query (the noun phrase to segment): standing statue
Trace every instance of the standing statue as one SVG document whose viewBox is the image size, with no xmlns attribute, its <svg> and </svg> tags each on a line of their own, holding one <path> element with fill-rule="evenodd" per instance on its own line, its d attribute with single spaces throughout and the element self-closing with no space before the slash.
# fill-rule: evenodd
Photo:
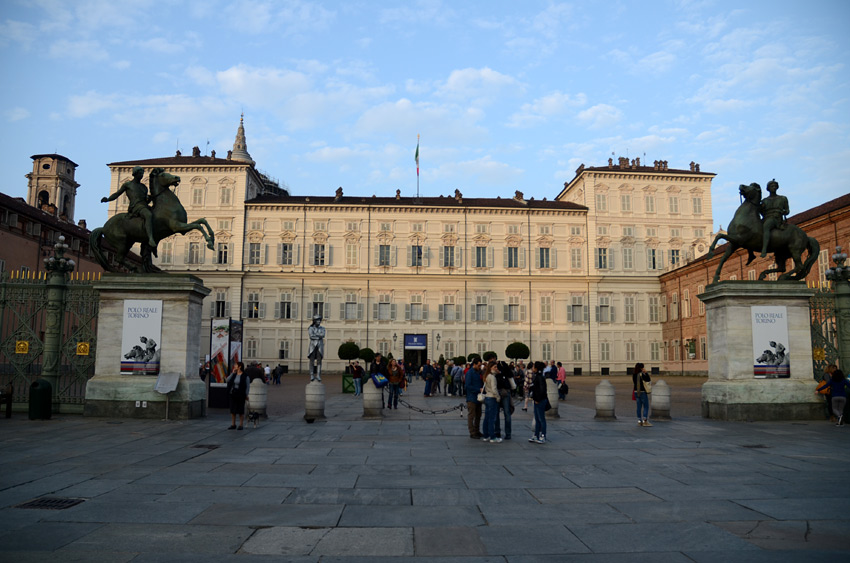
<svg viewBox="0 0 850 563">
<path fill-rule="evenodd" d="M 124 183 L 115 194 L 101 199 L 102 203 L 112 201 L 124 193 L 128 197 L 130 205 L 129 212 L 116 214 L 107 221 L 104 226 L 93 230 L 90 236 L 90 247 L 101 266 L 108 271 L 118 271 L 107 259 L 102 244 L 103 239 L 115 250 L 119 267 L 128 268 L 126 257 L 134 243 L 141 243 L 142 264 L 139 271 L 148 272 L 156 271 L 151 256 L 155 256 L 158 242 L 175 234 L 183 235 L 195 229 L 202 233 L 209 249 L 215 250 L 213 230 L 204 217 L 188 223 L 186 211 L 178 198 L 170 188 L 179 184 L 180 177 L 166 172 L 161 168 L 154 168 L 149 174 L 150 193 L 141 181 L 143 169 L 136 166 L 133 170 L 133 180 Z M 152 204 L 150 208 L 146 205 L 149 200 Z"/>
<path fill-rule="evenodd" d="M 786 225 L 787 216 L 790 212 L 787 197 L 776 194 L 779 186 L 775 179 L 767 183 L 766 189 L 771 195 L 761 201 L 760 212 L 763 218 L 763 242 L 760 257 L 766 257 L 771 234 L 774 229 L 784 229 Z"/>
<path fill-rule="evenodd" d="M 715 273 L 712 283 L 718 282 L 724 264 L 733 253 L 741 247 L 749 251 L 748 265 L 755 259 L 754 251 L 761 251 L 764 257 L 768 251 L 774 254 L 775 266 L 760 273 L 758 280 L 763 280 L 767 275 L 776 272 L 781 272 L 780 280 L 801 280 L 805 278 L 818 258 L 820 247 L 816 239 L 810 237 L 796 225 L 792 225 L 784 223 L 784 215 L 788 213 L 788 205 L 786 197 L 774 195 L 779 184 L 774 179 L 769 185 L 771 196 L 763 200 L 760 184 L 740 185 L 739 192 L 743 200 L 734 217 L 728 226 L 726 234 L 718 234 L 712 243 L 708 253 L 712 253 L 720 240 L 725 240 L 729 243 Z M 794 268 L 786 273 L 786 263 L 789 258 L 793 259 Z M 802 257 L 803 252 L 808 252 L 805 262 Z"/>
<path fill-rule="evenodd" d="M 326 329 L 320 325 L 322 319 L 322 315 L 315 315 L 312 320 L 312 324 L 308 328 L 308 334 L 310 341 L 308 351 L 308 355 L 310 370 L 310 381 L 318 380 L 321 383 L 321 366 L 324 353 L 324 341 Z"/>
</svg>

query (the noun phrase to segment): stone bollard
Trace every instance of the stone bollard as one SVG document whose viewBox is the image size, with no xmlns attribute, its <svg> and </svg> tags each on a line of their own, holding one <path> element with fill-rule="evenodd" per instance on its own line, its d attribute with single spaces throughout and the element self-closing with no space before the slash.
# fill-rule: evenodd
<svg viewBox="0 0 850 563">
<path fill-rule="evenodd" d="M 550 411 L 546 411 L 545 416 L 548 418 L 560 418 L 559 410 L 558 387 L 559 383 L 550 379 L 546 379 L 547 391 L 547 397 L 551 407 Z"/>
<path fill-rule="evenodd" d="M 381 389 L 375 387 L 371 377 L 364 377 L 362 380 L 362 392 L 363 414 L 363 418 L 379 418 L 383 416 L 382 408 L 383 406 L 383 394 Z"/>
<path fill-rule="evenodd" d="M 263 383 L 262 379 L 258 378 L 250 383 L 247 407 L 250 412 L 258 412 L 262 417 L 267 418 L 267 400 L 268 386 Z"/>
<path fill-rule="evenodd" d="M 596 412 L 595 419 L 604 420 L 616 420 L 615 411 L 615 391 L 613 385 L 607 380 L 602 380 L 597 386 L 595 391 L 596 405 Z"/>
<path fill-rule="evenodd" d="M 325 402 L 325 388 L 324 384 L 318 381 L 312 381 L 306 385 L 305 398 L 305 413 L 304 417 L 307 422 L 311 423 L 315 420 L 325 418 L 324 412 Z"/>
<path fill-rule="evenodd" d="M 657 382 L 653 382 L 650 395 L 650 400 L 651 418 L 657 420 L 671 420 L 670 412 L 671 404 L 671 391 L 669 386 L 662 379 Z"/>
</svg>

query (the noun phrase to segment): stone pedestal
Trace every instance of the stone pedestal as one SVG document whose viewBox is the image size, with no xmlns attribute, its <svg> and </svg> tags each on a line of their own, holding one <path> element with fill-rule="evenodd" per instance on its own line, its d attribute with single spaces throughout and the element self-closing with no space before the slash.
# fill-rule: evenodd
<svg viewBox="0 0 850 563">
<path fill-rule="evenodd" d="M 709 380 L 702 387 L 702 415 L 707 418 L 726 420 L 796 420 L 819 419 L 823 417 L 823 405 L 814 392 L 809 300 L 813 293 L 803 282 L 787 282 L 727 281 L 710 285 L 699 297 L 705 304 L 708 329 L 709 358 Z M 790 379 L 756 379 L 754 375 L 753 336 L 751 306 L 786 306 L 789 343 Z"/>
<path fill-rule="evenodd" d="M 383 417 L 383 394 L 381 389 L 376 388 L 371 377 L 363 377 L 362 390 L 363 418 L 379 418 Z"/>
<path fill-rule="evenodd" d="M 160 373 L 177 373 L 179 378 L 177 389 L 168 395 L 168 418 L 172 420 L 206 416 L 206 384 L 198 377 L 198 364 L 200 357 L 200 330 L 203 298 L 210 292 L 197 277 L 189 275 L 149 274 L 142 275 L 122 274 L 105 274 L 95 287 L 100 293 L 97 339 L 97 354 L 94 377 L 87 382 L 84 415 L 129 418 L 166 418 L 166 396 L 154 390 L 157 378 L 149 375 L 121 375 L 121 370 L 124 299 L 161 299 L 163 304 Z"/>
<path fill-rule="evenodd" d="M 305 388 L 305 419 L 311 422 L 317 419 L 325 419 L 324 411 L 325 407 L 325 387 L 323 383 L 314 380 L 308 383 Z"/>
<path fill-rule="evenodd" d="M 550 379 L 546 379 L 547 391 L 547 397 L 551 406 L 550 410 L 545 413 L 546 417 L 551 419 L 560 418 L 559 409 L 559 405 L 560 403 L 557 390 L 559 385 L 557 382 Z"/>
<path fill-rule="evenodd" d="M 656 382 L 652 382 L 650 397 L 650 412 L 652 420 L 671 420 L 670 412 L 671 404 L 671 390 L 664 380 L 659 380 Z"/>
<path fill-rule="evenodd" d="M 594 418 L 598 420 L 616 420 L 615 409 L 615 391 L 613 385 L 607 380 L 602 380 L 595 389 L 595 397 L 596 413 Z"/>
</svg>

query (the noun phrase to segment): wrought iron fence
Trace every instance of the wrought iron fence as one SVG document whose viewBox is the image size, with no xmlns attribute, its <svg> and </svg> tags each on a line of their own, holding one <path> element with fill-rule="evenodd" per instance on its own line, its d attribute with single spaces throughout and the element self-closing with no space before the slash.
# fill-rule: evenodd
<svg viewBox="0 0 850 563">
<path fill-rule="evenodd" d="M 811 332 L 812 342 L 813 368 L 815 380 L 820 380 L 827 365 L 837 363 L 839 356 L 839 340 L 836 319 L 836 308 L 834 291 L 830 282 L 812 287 L 817 291 L 810 299 Z"/>
</svg>

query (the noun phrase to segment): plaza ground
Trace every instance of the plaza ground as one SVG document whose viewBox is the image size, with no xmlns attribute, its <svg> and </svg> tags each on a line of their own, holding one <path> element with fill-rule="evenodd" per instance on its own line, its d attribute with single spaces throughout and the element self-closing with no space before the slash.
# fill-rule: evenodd
<svg viewBox="0 0 850 563">
<path fill-rule="evenodd" d="M 175 421 L 86 418 L 64 414 L 49 421 L 29 421 L 22 413 L 0 423 L 0 561 L 173 562 L 245 561 L 314 563 L 431 561 L 436 562 L 745 562 L 844 561 L 850 559 L 850 494 L 846 483 L 850 461 L 850 428 L 838 428 L 826 421 L 733 423 L 699 419 L 698 378 L 663 377 L 672 388 L 672 420 L 646 428 L 636 426 L 627 378 L 610 377 L 617 392 L 617 421 L 594 421 L 593 396 L 596 378 L 571 378 L 569 400 L 559 405 L 561 419 L 549 420 L 546 445 L 528 443 L 530 415 L 516 410 L 512 441 L 494 444 L 469 439 L 460 411 L 434 415 L 407 408 L 387 412 L 381 420 L 363 420 L 360 399 L 341 393 L 339 377 L 326 377 L 326 420 L 308 424 L 303 419 L 304 376 L 285 376 L 283 385 L 270 388 L 269 417 L 256 429 L 228 431 L 229 414 L 216 408 L 203 420 Z M 455 397 L 423 398 L 417 381 L 405 398 L 419 410 L 448 410 L 460 404 Z M 24 509 L 21 504 L 47 496 L 83 500 L 65 510 Z"/>
</svg>

